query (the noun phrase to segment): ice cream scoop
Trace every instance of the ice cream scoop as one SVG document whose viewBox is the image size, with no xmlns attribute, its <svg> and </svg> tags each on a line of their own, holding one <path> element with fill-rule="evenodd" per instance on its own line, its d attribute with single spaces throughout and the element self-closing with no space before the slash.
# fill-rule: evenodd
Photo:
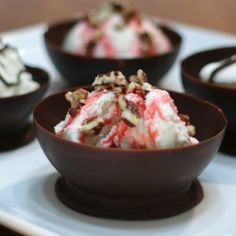
<svg viewBox="0 0 236 236">
<path fill-rule="evenodd" d="M 68 112 L 64 121 L 62 121 L 55 126 L 55 133 L 64 138 L 76 142 L 90 144 L 103 147 L 137 148 L 142 149 L 158 149 L 180 147 L 193 144 L 199 142 L 193 136 L 195 132 L 194 126 L 190 124 L 188 116 L 179 114 L 174 102 L 167 91 L 159 89 L 148 83 L 146 74 L 140 69 L 136 75 L 131 75 L 128 80 L 120 71 L 113 71 L 107 74 L 98 75 L 93 84 L 94 90 L 90 92 L 81 88 L 74 91 L 66 93 L 65 97 L 71 103 L 71 107 Z"/>
<path fill-rule="evenodd" d="M 39 88 L 39 84 L 37 82 L 33 81 L 33 76 L 29 73 L 24 65 L 22 60 L 17 50 L 9 45 L 4 45 L 0 40 L 0 97 L 6 97 L 19 95 L 27 93 L 35 90 Z"/>
<path fill-rule="evenodd" d="M 210 63 L 204 66 L 200 72 L 200 75 L 203 80 L 208 81 L 213 83 L 217 83 L 221 84 L 230 85 L 235 84 L 236 86 L 236 55 L 233 55 L 233 56 L 225 58 L 225 59 L 218 61 Z"/>
<path fill-rule="evenodd" d="M 78 55 L 89 56 L 100 58 L 132 58 L 144 56 L 160 55 L 168 52 L 173 48 L 168 38 L 156 24 L 151 19 L 143 17 L 135 10 L 127 8 L 120 4 L 112 2 L 110 2 L 103 5 L 99 8 L 88 13 L 84 19 L 75 24 L 66 36 L 63 43 L 63 48 L 68 51 Z"/>
</svg>

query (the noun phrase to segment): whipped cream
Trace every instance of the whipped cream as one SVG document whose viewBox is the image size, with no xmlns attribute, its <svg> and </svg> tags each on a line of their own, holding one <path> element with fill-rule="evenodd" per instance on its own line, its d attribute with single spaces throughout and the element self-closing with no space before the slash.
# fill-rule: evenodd
<svg viewBox="0 0 236 236">
<path fill-rule="evenodd" d="M 236 84 L 236 55 L 233 55 L 233 56 L 226 58 L 220 61 L 210 63 L 206 65 L 201 69 L 200 73 L 200 77 L 205 81 L 222 84 L 227 85 L 229 85 Z"/>
<path fill-rule="evenodd" d="M 5 45 L 0 41 L 0 97 L 6 97 L 19 95 L 27 93 L 37 89 L 39 85 L 37 82 L 33 81 L 32 75 L 28 72 L 24 65 L 22 60 L 21 59 L 17 50 L 11 46 Z"/>
<path fill-rule="evenodd" d="M 89 92 L 83 89 L 79 89 L 73 92 L 68 92 L 66 95 L 67 100 L 71 102 L 71 107 L 68 112 L 65 119 L 59 123 L 54 127 L 55 133 L 59 136 L 72 141 L 80 143 L 85 143 L 103 147 L 135 148 L 144 149 L 159 149 L 180 147 L 198 143 L 197 139 L 193 137 L 194 133 L 194 127 L 190 124 L 187 116 L 179 114 L 174 102 L 167 91 L 156 88 L 150 85 L 146 80 L 146 75 L 142 70 L 138 70 L 137 75 L 130 76 L 129 80 L 120 72 L 111 72 L 105 75 L 101 75 L 97 76 L 93 84 L 95 91 Z"/>
<path fill-rule="evenodd" d="M 64 49 L 72 53 L 84 56 L 91 56 L 101 58 L 107 57 L 108 58 L 133 58 L 143 56 L 160 55 L 169 52 L 172 48 L 170 41 L 162 31 L 154 22 L 147 18 L 142 17 L 134 11 L 125 8 L 121 5 L 112 3 L 108 3 L 96 10 L 89 13 L 86 19 L 80 21 L 72 27 L 65 38 L 63 44 Z"/>
</svg>

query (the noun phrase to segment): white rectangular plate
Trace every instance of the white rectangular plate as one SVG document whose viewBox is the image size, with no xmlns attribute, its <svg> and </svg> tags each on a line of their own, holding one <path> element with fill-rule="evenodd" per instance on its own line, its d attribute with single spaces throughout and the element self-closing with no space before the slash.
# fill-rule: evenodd
<svg viewBox="0 0 236 236">
<path fill-rule="evenodd" d="M 204 190 L 205 195 L 203 201 L 195 208 L 183 214 L 163 220 L 139 221 L 121 221 L 102 219 L 88 216 L 72 211 L 59 202 L 54 193 L 54 184 L 58 174 L 46 158 L 36 140 L 28 145 L 13 151 L 0 153 L 0 222 L 13 229 L 24 234 L 33 235 L 64 235 L 68 236 L 77 235 L 126 236 L 149 236 L 153 235 L 178 236 L 207 236 L 212 235 L 217 236 L 236 235 L 235 221 L 236 217 L 236 170 L 236 158 L 219 153 L 200 177 Z M 222 46 L 231 46 L 236 44 L 236 37 L 220 33 L 189 26 L 171 23 L 174 28 L 183 36 L 183 44 L 180 55 L 172 70 L 167 74 L 162 83 L 163 87 L 175 90 L 182 91 L 180 80 L 179 67 L 181 59 L 197 51 Z M 32 27 L 2 34 L 3 40 L 18 47 L 26 63 L 44 68 L 51 74 L 51 88 L 49 94 L 63 87 L 64 83 L 50 62 L 44 47 L 42 34 L 45 29 L 45 25 L 38 25 Z"/>
</svg>

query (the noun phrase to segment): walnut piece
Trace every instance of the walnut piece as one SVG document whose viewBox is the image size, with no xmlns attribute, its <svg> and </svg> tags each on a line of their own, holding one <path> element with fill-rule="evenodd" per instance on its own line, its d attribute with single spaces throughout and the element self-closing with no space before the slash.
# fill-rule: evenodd
<svg viewBox="0 0 236 236">
<path fill-rule="evenodd" d="M 195 129 L 196 128 L 192 125 L 188 125 L 187 128 L 187 129 L 189 136 L 194 136 L 196 134 Z"/>
<path fill-rule="evenodd" d="M 121 94 L 118 98 L 118 104 L 122 112 L 123 111 L 126 109 L 126 105 L 127 106 L 125 97 L 122 95 Z"/>
<path fill-rule="evenodd" d="M 81 133 L 89 135 L 97 134 L 99 129 L 100 132 L 104 123 L 104 120 L 100 117 L 94 117 L 94 118 L 88 121 L 87 122 L 87 123 L 82 126 L 80 130 L 81 132 Z"/>
<path fill-rule="evenodd" d="M 65 94 L 65 96 L 66 100 L 70 102 L 72 108 L 78 108 L 80 105 L 85 104 L 85 101 L 88 95 L 88 91 L 87 91 L 83 89 L 78 89 L 72 92 L 70 91 Z"/>
<path fill-rule="evenodd" d="M 136 105 L 130 101 L 127 101 L 125 97 L 122 95 L 121 94 L 118 98 L 118 104 L 120 108 L 121 112 L 121 119 L 128 125 L 132 127 L 136 126 L 139 122 L 140 120 L 140 116 L 139 111 Z"/>
<path fill-rule="evenodd" d="M 118 71 L 112 71 L 107 74 L 98 75 L 95 79 L 95 80 L 92 85 L 93 86 L 96 88 L 101 86 L 108 85 L 111 87 L 109 88 L 113 88 L 117 86 L 122 86 L 126 87 L 127 86 L 127 82 L 126 78 L 123 74 L 122 72 Z"/>
<path fill-rule="evenodd" d="M 135 75 L 130 76 L 129 79 L 130 82 L 135 82 L 141 85 L 145 82 L 147 82 L 147 76 L 145 72 L 141 69 L 140 68 L 137 72 L 137 74 Z"/>
<path fill-rule="evenodd" d="M 130 92 L 138 91 L 139 93 L 144 94 L 146 93 L 144 92 L 148 92 L 152 90 L 152 85 L 147 82 L 147 76 L 145 72 L 143 70 L 139 69 L 137 72 L 137 74 L 135 75 L 130 76 L 129 79 L 130 83 L 129 83 L 127 91 Z"/>
</svg>

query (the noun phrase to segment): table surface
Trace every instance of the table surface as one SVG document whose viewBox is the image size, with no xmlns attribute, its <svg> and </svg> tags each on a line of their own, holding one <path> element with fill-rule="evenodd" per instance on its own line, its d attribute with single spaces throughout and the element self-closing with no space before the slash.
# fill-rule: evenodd
<svg viewBox="0 0 236 236">
<path fill-rule="evenodd" d="M 13 151 L 1 153 L 0 164 L 0 223 L 23 233 L 30 232 L 38 232 L 34 235 L 53 235 L 53 233 L 65 235 L 130 235 L 164 235 L 174 236 L 199 235 L 203 236 L 214 235 L 219 236 L 224 235 L 231 236 L 236 235 L 236 230 L 234 226 L 234 220 L 236 216 L 235 206 L 230 203 L 235 201 L 236 190 L 234 165 L 236 164 L 236 159 L 226 155 L 221 154 L 217 154 L 215 158 L 200 177 L 205 193 L 203 201 L 196 207 L 190 211 L 178 216 L 159 221 L 134 222 L 107 221 L 100 219 L 86 216 L 74 212 L 68 209 L 57 200 L 53 191 L 53 186 L 57 177 L 56 172 L 47 160 L 36 140 L 30 144 Z M 236 44 L 236 37 L 232 35 L 228 35 L 178 24 L 171 24 L 184 37 L 184 42 L 179 56 L 174 66 L 163 80 L 161 86 L 167 88 L 182 91 L 179 73 L 179 64 L 182 59 L 191 53 L 211 47 Z M 3 34 L 3 39 L 19 48 L 22 55 L 26 63 L 34 64 L 44 68 L 51 73 L 51 87 L 49 94 L 63 87 L 64 85 L 59 74 L 55 70 L 48 58 L 45 51 L 42 38 L 42 33 L 45 29 L 45 25 L 40 25 L 21 30 L 15 31 Z M 0 231 L 1 235 L 10 235 L 8 230 L 6 234 L 3 227 Z"/>
<path fill-rule="evenodd" d="M 235 12 L 236 6 L 236 1 L 232 0 L 200 0 L 196 1 L 182 0 L 150 0 L 146 1 L 142 0 L 128 0 L 132 5 L 143 12 L 159 17 L 192 24 L 211 28 L 227 32 L 236 33 L 236 28 L 235 24 L 236 20 L 236 16 Z M 100 3 L 104 2 L 104 0 L 49 0 L 51 1 L 45 0 L 22 0 L 18 1 L 14 0 L 0 0 L 0 32 L 15 28 L 37 23 L 38 22 L 47 21 L 49 22 L 70 17 L 79 12 L 84 12 L 94 7 Z"/>
</svg>

